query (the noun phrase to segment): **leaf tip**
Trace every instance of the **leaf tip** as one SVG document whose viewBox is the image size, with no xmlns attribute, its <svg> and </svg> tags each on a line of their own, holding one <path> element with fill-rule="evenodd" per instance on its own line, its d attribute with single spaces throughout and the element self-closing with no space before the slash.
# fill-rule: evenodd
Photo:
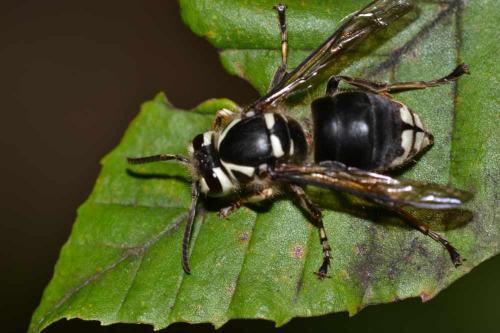
<svg viewBox="0 0 500 333">
<path fill-rule="evenodd" d="M 173 106 L 172 105 L 168 99 L 165 93 L 163 92 L 159 92 L 154 96 L 153 101 L 156 102 L 157 102 L 165 104 L 169 106 Z"/>
</svg>

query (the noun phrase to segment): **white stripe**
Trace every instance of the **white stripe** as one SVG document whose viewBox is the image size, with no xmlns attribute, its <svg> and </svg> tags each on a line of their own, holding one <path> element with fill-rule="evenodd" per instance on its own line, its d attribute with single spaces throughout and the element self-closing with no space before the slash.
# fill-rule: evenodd
<svg viewBox="0 0 500 333">
<path fill-rule="evenodd" d="M 214 132 L 212 131 L 208 131 L 203 134 L 203 142 L 202 146 L 207 146 L 211 144 L 212 142 L 212 136 Z"/>
<path fill-rule="evenodd" d="M 293 156 L 294 152 L 294 143 L 293 139 L 290 139 L 290 144 L 289 155 L 292 156 Z"/>
<path fill-rule="evenodd" d="M 233 173 L 233 171 L 237 171 L 249 177 L 253 177 L 253 176 L 255 172 L 255 168 L 250 166 L 246 166 L 225 162 L 222 159 L 221 162 L 224 167 L 228 172 L 233 179 L 236 180 L 236 178 Z"/>
<path fill-rule="evenodd" d="M 209 192 L 209 188 L 204 178 L 202 176 L 200 179 L 200 184 L 202 193 L 206 193 L 205 194 Z"/>
<path fill-rule="evenodd" d="M 391 166 L 396 166 L 401 164 L 406 161 L 410 152 L 412 144 L 413 136 L 413 130 L 407 130 L 403 131 L 402 136 L 401 135 L 402 141 L 401 146 L 404 150 L 403 154 L 392 161 Z"/>
<path fill-rule="evenodd" d="M 234 188 L 234 186 L 230 179 L 228 177 L 220 167 L 217 167 L 212 169 L 215 175 L 219 181 L 222 187 L 222 192 L 225 193 L 229 192 L 230 190 Z"/>
<path fill-rule="evenodd" d="M 277 158 L 281 157 L 285 154 L 282 147 L 280 140 L 276 135 L 272 134 L 270 137 L 271 143 L 272 144 L 273 156 Z"/>
<path fill-rule="evenodd" d="M 413 113 L 413 114 L 415 121 L 415 125 L 420 128 L 420 129 L 425 130 L 425 129 L 422 122 L 421 121 L 420 117 L 417 114 Z"/>
<path fill-rule="evenodd" d="M 424 146 L 423 147 L 425 133 L 423 132 L 417 132 L 416 134 L 414 148 L 416 149 L 416 153 L 414 154 L 417 154 Z"/>
<path fill-rule="evenodd" d="M 267 129 L 271 130 L 274 126 L 275 122 L 274 115 L 273 113 L 268 113 L 264 114 L 265 121 L 267 128 Z"/>
<path fill-rule="evenodd" d="M 405 105 L 402 105 L 399 111 L 400 111 L 400 115 L 403 122 L 408 123 L 406 124 L 414 125 L 412 117 L 409 110 L 408 109 Z"/>
</svg>

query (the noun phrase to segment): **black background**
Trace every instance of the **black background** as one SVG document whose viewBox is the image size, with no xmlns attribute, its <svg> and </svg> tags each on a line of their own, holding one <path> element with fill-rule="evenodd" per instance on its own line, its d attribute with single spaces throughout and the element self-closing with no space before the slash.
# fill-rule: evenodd
<svg viewBox="0 0 500 333">
<path fill-rule="evenodd" d="M 244 104 L 258 95 L 249 84 L 224 72 L 218 60 L 217 51 L 204 40 L 193 35 L 180 19 L 178 5 L 173 1 L 13 1 L 0 4 L 0 68 L 1 126 L 0 137 L 2 180 L 0 189 L 2 212 L 0 227 L 1 255 L 0 309 L 2 332 L 24 332 L 50 278 L 61 247 L 69 235 L 77 208 L 89 194 L 99 171 L 99 160 L 117 144 L 128 124 L 137 113 L 142 102 L 151 98 L 159 91 L 165 91 L 170 101 L 179 108 L 191 108 L 203 100 L 214 97 L 227 97 Z M 500 332 L 500 256 L 486 262 L 426 304 L 413 300 L 367 308 L 350 320 L 345 313 L 310 319 L 296 319 L 284 327 L 286 331 L 325 330 L 350 332 L 378 330 L 400 332 L 442 331 L 459 332 Z M 152 332 L 151 326 L 119 325 L 101 327 L 95 322 L 63 321 L 49 327 L 45 332 Z M 273 324 L 265 321 L 240 321 L 225 324 L 223 331 L 273 330 Z M 212 331 L 211 325 L 174 324 L 166 331 Z"/>
</svg>

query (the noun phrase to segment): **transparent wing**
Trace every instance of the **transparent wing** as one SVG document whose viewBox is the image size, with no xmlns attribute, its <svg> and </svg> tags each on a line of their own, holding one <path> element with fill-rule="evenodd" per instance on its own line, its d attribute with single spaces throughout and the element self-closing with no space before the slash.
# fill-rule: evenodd
<svg viewBox="0 0 500 333">
<path fill-rule="evenodd" d="M 318 74 L 318 72 L 331 63 L 345 51 L 374 31 L 389 24 L 409 11 L 412 7 L 411 0 L 380 0 L 372 2 L 359 11 L 353 14 L 318 48 L 311 54 L 298 66 L 293 71 L 286 75 L 264 96 L 259 99 L 249 106 L 248 110 L 252 110 L 260 112 L 282 100 L 300 87 L 311 78 Z"/>
<path fill-rule="evenodd" d="M 298 184 L 315 186 L 353 194 L 369 200 L 391 206 L 402 206 L 406 205 L 423 208 L 438 209 L 455 208 L 472 198 L 472 194 L 468 192 L 441 185 L 407 180 L 399 180 L 380 174 L 346 166 L 336 162 L 326 162 L 319 165 L 301 165 L 279 164 L 270 175 L 276 181 L 286 181 Z"/>
</svg>

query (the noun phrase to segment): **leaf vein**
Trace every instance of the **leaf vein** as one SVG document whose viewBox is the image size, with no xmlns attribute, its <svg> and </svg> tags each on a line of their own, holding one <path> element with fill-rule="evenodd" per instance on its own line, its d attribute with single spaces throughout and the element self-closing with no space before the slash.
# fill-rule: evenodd
<svg viewBox="0 0 500 333">
<path fill-rule="evenodd" d="M 72 288 L 44 314 L 40 318 L 36 324 L 35 331 L 39 331 L 44 321 L 67 302 L 71 298 L 88 285 L 101 279 L 105 274 L 113 269 L 132 256 L 137 255 L 137 251 L 133 251 L 129 249 L 123 252 L 124 253 L 118 260 L 112 263 L 102 270 L 97 272 L 83 280 L 80 284 Z M 188 214 L 184 212 L 176 219 L 157 235 L 139 247 L 143 251 L 144 251 L 172 230 L 176 228 L 185 217 Z"/>
<path fill-rule="evenodd" d="M 236 279 L 234 288 L 232 291 L 231 298 L 228 304 L 227 310 L 226 311 L 226 315 L 231 318 L 231 310 L 235 297 L 241 276 L 244 267 L 248 257 L 249 253 L 249 249 L 251 248 L 252 242 L 254 239 L 254 233 L 257 225 L 257 221 L 259 218 L 259 214 L 255 214 L 255 217 L 253 223 L 252 229 L 249 236 L 248 244 L 245 250 L 242 263 Z"/>
<path fill-rule="evenodd" d="M 453 14 L 453 12 L 458 5 L 459 0 L 456 0 L 447 4 L 446 8 L 442 9 L 434 19 L 421 28 L 419 32 L 411 39 L 402 46 L 394 50 L 388 55 L 388 59 L 380 63 L 367 72 L 366 77 L 374 77 L 399 64 L 402 59 L 402 57 L 415 47 L 424 39 L 430 36 L 431 32 L 442 22 Z"/>
<path fill-rule="evenodd" d="M 120 317 L 119 316 L 123 308 L 123 306 L 127 300 L 130 293 L 134 285 L 139 271 L 141 267 L 144 260 L 144 252 L 142 252 L 138 255 L 139 261 L 139 263 L 138 263 L 133 276 L 130 282 L 129 286 L 126 291 L 123 298 L 118 305 L 118 308 L 116 312 L 116 317 Z"/>
<path fill-rule="evenodd" d="M 311 240 L 315 238 L 311 235 L 313 235 L 313 231 L 312 231 L 314 227 L 308 227 L 308 233 L 304 256 L 304 262 L 301 270 L 299 274 L 299 279 L 297 280 L 295 292 L 293 299 L 293 303 L 297 303 L 298 302 L 300 291 L 301 293 L 304 278 L 308 260 L 309 254 L 311 253 L 310 249 L 311 245 Z M 311 223 L 310 221 L 307 222 Z"/>
</svg>

